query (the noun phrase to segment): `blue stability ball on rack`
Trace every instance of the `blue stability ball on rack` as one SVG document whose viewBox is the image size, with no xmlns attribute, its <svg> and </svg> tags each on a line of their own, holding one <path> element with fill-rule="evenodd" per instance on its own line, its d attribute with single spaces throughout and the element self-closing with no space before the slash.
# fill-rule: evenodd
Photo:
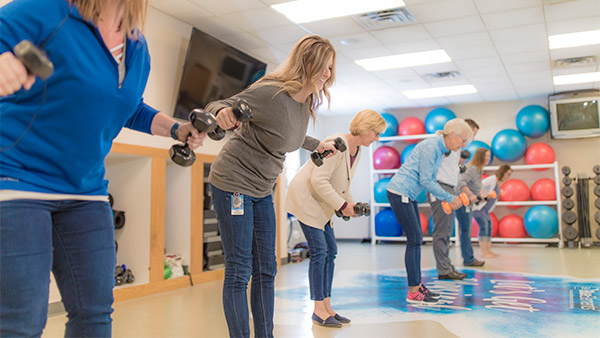
<svg viewBox="0 0 600 338">
<path fill-rule="evenodd" d="M 543 205 L 538 205 L 530 208 L 524 216 L 524 223 L 525 229 L 530 236 L 534 238 L 553 238 L 558 232 L 558 216 L 556 211 L 551 207 Z"/>
<path fill-rule="evenodd" d="M 516 120 L 516 124 L 519 131 L 523 134 L 531 138 L 538 138 L 544 135 L 549 130 L 549 115 L 546 109 L 538 105 L 530 105 L 521 109 L 517 115 Z"/>
<path fill-rule="evenodd" d="M 405 162 L 408 158 L 413 149 L 415 148 L 416 144 L 410 144 L 403 149 L 401 156 L 401 164 L 404 164 Z"/>
<path fill-rule="evenodd" d="M 464 149 L 468 150 L 470 152 L 470 156 L 467 161 L 467 163 L 469 162 L 475 153 L 477 149 L 482 148 L 482 147 L 491 151 L 491 156 L 490 161 L 486 164 L 489 165 L 492 163 L 493 159 L 493 153 L 490 146 L 483 142 L 481 141 L 475 140 L 471 142 Z"/>
<path fill-rule="evenodd" d="M 386 178 L 381 179 L 375 183 L 374 188 L 374 194 L 375 202 L 380 203 L 389 203 L 389 201 L 387 195 L 387 186 L 391 179 L 390 177 L 386 177 Z"/>
<path fill-rule="evenodd" d="M 438 130 L 443 130 L 445 124 L 450 120 L 456 118 L 456 115 L 450 110 L 446 108 L 436 108 L 431 110 L 426 117 L 425 122 L 425 126 L 426 132 L 430 134 L 434 133 Z"/>
<path fill-rule="evenodd" d="M 428 228 L 429 234 L 433 235 L 434 224 L 433 223 L 433 217 L 430 217 L 429 220 L 428 224 Z M 451 237 L 454 237 L 455 235 L 456 230 L 455 227 L 455 218 L 453 218 L 452 229 L 452 233 Z"/>
<path fill-rule="evenodd" d="M 385 131 L 381 134 L 381 138 L 382 137 L 396 136 L 399 124 L 396 118 L 392 114 L 386 113 L 382 113 L 381 115 L 384 119 L 386 123 L 386 127 Z"/>
<path fill-rule="evenodd" d="M 519 160 L 525 154 L 527 147 L 526 141 L 523 135 L 519 131 L 511 129 L 504 129 L 495 135 L 492 141 L 492 153 L 499 159 L 506 162 L 513 162 Z"/>
<path fill-rule="evenodd" d="M 377 236 L 402 236 L 402 229 L 395 216 L 391 208 L 383 208 L 375 217 L 375 232 Z"/>
</svg>

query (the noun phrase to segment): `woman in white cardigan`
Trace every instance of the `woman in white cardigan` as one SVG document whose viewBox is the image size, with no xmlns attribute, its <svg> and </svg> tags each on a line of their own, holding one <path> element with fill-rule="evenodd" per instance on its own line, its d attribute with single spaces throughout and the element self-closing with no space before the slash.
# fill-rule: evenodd
<svg viewBox="0 0 600 338">
<path fill-rule="evenodd" d="M 347 146 L 346 152 L 339 152 L 325 159 L 322 166 L 318 167 L 308 160 L 289 184 L 285 205 L 287 212 L 292 214 L 298 219 L 308 244 L 310 257 L 309 272 L 310 296 L 314 303 L 313 323 L 327 327 L 339 327 L 344 323 L 350 323 L 349 319 L 339 315 L 331 307 L 331 288 L 337 247 L 331 221 L 331 217 L 335 214 L 336 210 L 340 210 L 344 216 L 357 217 L 354 208 L 355 202 L 350 192 L 350 183 L 356 169 L 356 165 L 360 157 L 361 146 L 368 146 L 373 142 L 377 140 L 386 127 L 385 120 L 377 112 L 367 109 L 359 112 L 351 121 L 349 134 L 336 133 L 326 139 L 331 140 L 340 137 Z"/>
</svg>

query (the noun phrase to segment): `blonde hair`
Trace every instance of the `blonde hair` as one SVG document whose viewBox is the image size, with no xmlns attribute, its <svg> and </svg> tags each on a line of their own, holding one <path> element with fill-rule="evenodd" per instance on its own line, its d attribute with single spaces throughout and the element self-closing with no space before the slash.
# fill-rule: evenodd
<svg viewBox="0 0 600 338">
<path fill-rule="evenodd" d="M 97 26 L 102 12 L 106 5 L 112 1 L 117 2 L 118 9 L 122 11 L 122 18 L 119 29 L 126 33 L 128 38 L 134 40 L 138 40 L 142 32 L 147 16 L 147 12 L 149 0 L 68 0 L 71 6 L 76 6 L 81 16 L 86 20 L 90 21 Z"/>
<path fill-rule="evenodd" d="M 486 164 L 485 158 L 486 152 L 488 152 L 491 150 L 484 148 L 478 148 L 475 152 L 475 153 L 469 162 L 468 165 L 475 166 L 481 171 L 482 171 L 484 167 L 487 163 Z"/>
<path fill-rule="evenodd" d="M 373 110 L 369 109 L 365 109 L 356 114 L 352 120 L 350 124 L 350 130 L 351 134 L 355 136 L 368 134 L 372 130 L 379 132 L 383 132 L 386 126 L 386 123 L 384 119 L 380 114 Z"/>
<path fill-rule="evenodd" d="M 312 93 L 309 97 L 309 102 L 312 118 L 315 119 L 315 115 L 318 108 L 323 102 L 323 95 L 326 97 L 329 105 L 330 101 L 330 94 L 328 88 L 332 86 L 335 81 L 335 67 L 336 53 L 334 48 L 330 41 L 319 36 L 313 35 L 305 37 L 298 41 L 282 65 L 281 65 L 273 72 L 263 77 L 253 85 L 268 84 L 275 82 L 281 87 L 281 91 L 285 91 L 291 94 L 295 94 L 301 91 L 306 83 L 310 83 L 313 87 Z M 324 85 L 322 91 L 317 90 L 316 82 L 321 78 L 330 58 L 333 60 L 331 71 L 331 75 Z"/>
<path fill-rule="evenodd" d="M 443 130 L 438 130 L 435 134 L 446 136 L 450 135 L 452 133 L 459 135 L 463 135 L 468 140 L 473 137 L 473 131 L 469 125 L 462 119 L 456 118 L 447 122 L 444 126 Z"/>
</svg>

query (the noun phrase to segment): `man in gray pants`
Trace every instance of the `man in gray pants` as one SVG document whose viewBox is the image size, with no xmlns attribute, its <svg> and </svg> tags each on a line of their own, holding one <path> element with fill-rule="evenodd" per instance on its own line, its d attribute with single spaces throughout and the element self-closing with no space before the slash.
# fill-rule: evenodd
<svg viewBox="0 0 600 338">
<path fill-rule="evenodd" d="M 433 247 L 438 275 L 438 279 L 463 280 L 468 275 L 456 271 L 449 257 L 449 244 L 454 216 L 454 211 L 448 215 L 444 212 L 441 205 L 442 201 L 437 200 L 430 195 L 430 202 L 434 227 L 433 232 Z M 450 152 L 444 159 L 438 172 L 437 179 L 443 189 L 454 194 L 454 187 L 458 183 L 460 152 Z M 473 139 L 480 127 L 472 119 L 464 119 L 474 132 Z M 480 266 L 484 263 L 476 260 L 471 266 Z M 469 243 L 461 243 L 461 245 L 471 245 L 470 241 Z"/>
</svg>

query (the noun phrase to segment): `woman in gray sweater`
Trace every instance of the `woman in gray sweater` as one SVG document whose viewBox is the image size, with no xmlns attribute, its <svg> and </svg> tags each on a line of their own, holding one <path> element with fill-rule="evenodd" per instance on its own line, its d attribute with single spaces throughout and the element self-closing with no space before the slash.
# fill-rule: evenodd
<svg viewBox="0 0 600 338">
<path fill-rule="evenodd" d="M 327 39 L 312 35 L 303 38 L 297 43 L 284 63 L 272 73 L 264 77 L 244 91 L 228 99 L 212 102 L 206 106 L 206 110 L 214 114 L 220 127 L 226 130 L 238 125 L 231 108 L 238 99 L 246 100 L 253 111 L 252 119 L 241 124 L 231 139 L 225 144 L 211 167 L 209 178 L 225 256 L 225 274 L 223 292 L 223 305 L 230 336 L 235 337 L 250 337 L 249 318 L 246 289 L 252 276 L 251 297 L 255 337 L 273 337 L 274 281 L 277 267 L 276 258 L 276 220 L 272 197 L 272 192 L 277 179 L 283 168 L 286 153 L 294 151 L 301 147 L 310 151 L 316 150 L 322 152 L 328 149 L 336 153 L 332 143 L 325 143 L 306 135 L 309 121 L 323 101 L 323 95 L 330 101 L 329 88 L 335 80 L 335 49 Z"/>
</svg>

